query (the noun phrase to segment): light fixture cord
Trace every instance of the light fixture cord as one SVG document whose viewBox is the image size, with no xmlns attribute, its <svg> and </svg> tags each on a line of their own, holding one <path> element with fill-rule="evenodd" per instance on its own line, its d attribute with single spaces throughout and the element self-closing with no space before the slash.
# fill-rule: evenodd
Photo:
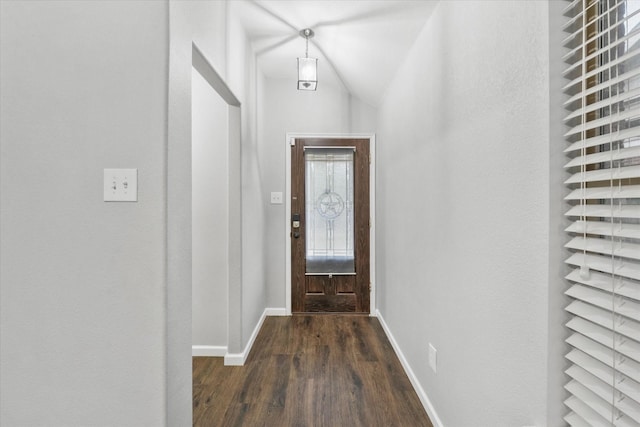
<svg viewBox="0 0 640 427">
<path fill-rule="evenodd" d="M 306 45 L 305 54 L 305 58 L 308 58 L 308 39 L 309 41 L 308 35 L 305 35 Z"/>
</svg>

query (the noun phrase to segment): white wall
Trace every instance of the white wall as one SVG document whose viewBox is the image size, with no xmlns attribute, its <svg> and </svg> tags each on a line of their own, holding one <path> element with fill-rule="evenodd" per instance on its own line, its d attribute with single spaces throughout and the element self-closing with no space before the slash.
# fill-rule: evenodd
<svg viewBox="0 0 640 427">
<path fill-rule="evenodd" d="M 230 352 L 238 352 L 246 350 L 249 339 L 256 327 L 265 307 L 266 298 L 265 265 L 265 202 L 261 190 L 261 178 L 259 172 L 261 165 L 258 150 L 257 112 L 258 98 L 258 84 L 261 74 L 256 68 L 255 56 L 236 15 L 230 6 L 229 20 L 228 43 L 229 60 L 228 65 L 229 84 L 243 103 L 242 110 L 242 223 L 242 283 L 241 322 L 239 346 L 230 345 Z"/>
<path fill-rule="evenodd" d="M 376 109 L 349 95 L 344 89 L 319 83 L 318 90 L 314 92 L 297 90 L 295 81 L 279 79 L 265 79 L 264 98 L 260 104 L 263 108 L 259 127 L 261 138 L 259 148 L 260 156 L 263 161 L 260 169 L 263 184 L 262 191 L 265 196 L 265 202 L 269 202 L 270 192 L 275 191 L 285 192 L 285 178 L 286 174 L 285 157 L 287 147 L 285 137 L 287 132 L 324 134 L 331 133 L 375 133 Z M 266 222 L 268 249 L 266 253 L 266 277 L 268 285 L 267 307 L 286 308 L 285 291 L 285 247 L 286 243 L 284 217 L 285 213 L 285 205 L 269 205 L 267 207 L 267 217 Z"/>
<path fill-rule="evenodd" d="M 0 6 L 0 162 L 1 173 L 0 196 L 0 426 L 165 425 L 166 419 L 165 241 L 166 105 L 168 10 L 167 1 L 139 1 L 115 2 L 1 1 Z M 138 168 L 138 203 L 103 203 L 103 168 Z"/>
<path fill-rule="evenodd" d="M 550 144 L 549 137 L 548 6 L 546 2 L 455 2 L 441 2 L 419 37 L 386 94 L 378 114 L 377 249 L 378 307 L 445 426 L 503 426 L 546 425 L 549 265 L 549 190 Z M 437 375 L 428 366 L 428 342 L 438 350 Z"/>
<path fill-rule="evenodd" d="M 228 330 L 229 242 L 229 198 L 228 131 L 228 105 L 199 73 L 193 68 L 192 73 L 192 280 L 192 345 L 212 347 L 226 347 Z"/>
<path fill-rule="evenodd" d="M 243 63 L 247 57 L 228 51 L 227 1 L 140 1 L 52 2 L 1 1 L 1 7 L 1 144 L 0 279 L 1 283 L 0 372 L 2 379 L 0 425 L 189 425 L 191 421 L 191 212 L 191 52 L 193 40 L 223 78 L 230 63 Z M 102 198 L 102 169 L 109 167 L 137 167 L 139 171 L 139 201 L 135 203 L 103 203 Z M 242 301 L 238 297 L 234 335 L 240 349 L 242 341 Z"/>
<path fill-rule="evenodd" d="M 191 366 L 192 344 L 191 330 L 192 322 L 192 188 L 191 114 L 192 44 L 196 44 L 206 58 L 220 74 L 226 68 L 226 2 L 173 1 L 169 2 L 169 16 L 170 30 L 165 39 L 169 46 L 167 149 L 167 169 L 166 173 L 167 187 L 167 261 L 166 322 L 167 394 L 166 399 L 167 425 L 190 425 L 192 420 L 192 395 Z"/>
</svg>

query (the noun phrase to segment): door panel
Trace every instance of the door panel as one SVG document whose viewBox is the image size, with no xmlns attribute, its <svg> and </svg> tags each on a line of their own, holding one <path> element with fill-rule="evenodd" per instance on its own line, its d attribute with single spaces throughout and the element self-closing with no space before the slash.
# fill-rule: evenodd
<svg viewBox="0 0 640 427">
<path fill-rule="evenodd" d="M 369 216 L 369 139 L 296 139 L 292 151 L 292 246 L 292 309 L 293 313 L 326 312 L 369 313 Z"/>
</svg>

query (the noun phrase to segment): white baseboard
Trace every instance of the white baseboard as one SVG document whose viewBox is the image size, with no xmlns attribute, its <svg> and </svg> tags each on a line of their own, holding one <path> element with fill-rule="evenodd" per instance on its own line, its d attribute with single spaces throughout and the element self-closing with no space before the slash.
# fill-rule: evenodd
<svg viewBox="0 0 640 427">
<path fill-rule="evenodd" d="M 196 357 L 200 356 L 209 357 L 224 357 L 228 350 L 226 346 L 221 346 L 199 345 L 192 345 L 192 356 Z"/>
<path fill-rule="evenodd" d="M 246 357 L 244 352 L 242 353 L 229 353 L 225 354 L 224 359 L 224 365 L 227 366 L 243 366 L 246 360 Z"/>
<path fill-rule="evenodd" d="M 286 310 L 281 308 L 265 308 L 265 309 L 252 333 L 250 338 L 242 353 L 226 353 L 224 356 L 224 366 L 242 366 L 244 365 L 259 332 L 266 317 L 267 316 L 282 316 L 286 315 Z"/>
<path fill-rule="evenodd" d="M 266 308 L 265 311 L 265 315 L 268 316 L 287 316 L 286 309 L 287 308 Z"/>
<path fill-rule="evenodd" d="M 425 391 L 415 375 L 392 333 L 379 310 L 377 310 L 376 315 L 386 334 L 408 377 L 416 392 L 431 421 L 435 427 L 444 427 Z"/>
</svg>

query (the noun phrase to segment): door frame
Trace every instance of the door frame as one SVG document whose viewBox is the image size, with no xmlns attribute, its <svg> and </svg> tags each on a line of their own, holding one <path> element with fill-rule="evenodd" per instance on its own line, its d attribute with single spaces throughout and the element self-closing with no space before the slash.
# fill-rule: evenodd
<svg viewBox="0 0 640 427">
<path fill-rule="evenodd" d="M 375 133 L 347 134 L 298 133 L 292 132 L 287 132 L 285 142 L 285 165 L 286 171 L 285 175 L 286 183 L 284 227 L 285 233 L 285 284 L 286 306 L 286 315 L 292 315 L 292 304 L 291 249 L 291 196 L 292 192 L 291 183 L 291 146 L 293 141 L 297 138 L 353 139 L 368 139 L 371 159 L 369 170 L 370 192 L 370 215 L 371 219 L 370 236 L 370 275 L 371 287 L 369 316 L 375 317 L 377 310 L 376 297 L 375 239 L 376 219 L 375 215 L 376 207 L 375 198 L 376 166 Z"/>
</svg>

